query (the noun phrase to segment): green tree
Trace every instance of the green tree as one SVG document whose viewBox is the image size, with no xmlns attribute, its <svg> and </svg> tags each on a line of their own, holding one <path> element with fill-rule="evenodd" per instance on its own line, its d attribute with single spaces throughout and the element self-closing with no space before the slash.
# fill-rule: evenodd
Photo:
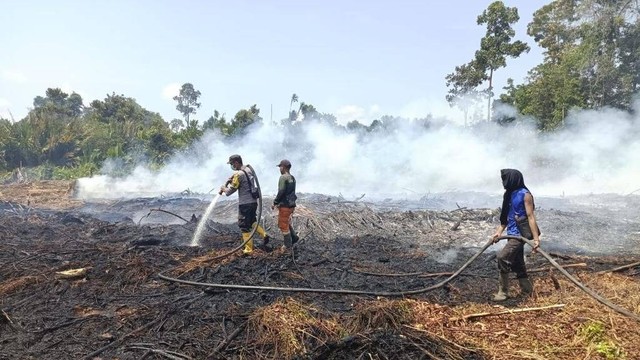
<svg viewBox="0 0 640 360">
<path fill-rule="evenodd" d="M 130 162 L 134 162 L 133 153 L 135 151 L 144 153 L 144 150 L 140 150 L 153 132 L 170 132 L 169 126 L 159 114 L 148 111 L 141 106 L 132 98 L 112 93 L 103 100 L 96 100 L 92 101 L 88 110 L 86 127 L 92 135 L 83 144 L 83 154 L 100 159 L 104 159 L 108 157 L 125 158 Z"/>
<path fill-rule="evenodd" d="M 2 156 L 4 160 L 3 165 L 8 168 L 14 168 L 22 165 L 27 166 L 36 166 L 47 163 L 63 166 L 73 166 L 80 152 L 79 144 L 86 135 L 82 129 L 82 121 L 80 117 L 83 112 L 83 100 L 76 92 L 69 95 L 58 88 L 47 88 L 44 97 L 38 96 L 34 98 L 34 107 L 25 118 L 15 123 L 4 124 L 4 133 L 9 135 L 3 142 Z"/>
<path fill-rule="evenodd" d="M 170 129 L 174 132 L 179 132 L 180 130 L 184 125 L 183 120 L 174 118 L 170 123 Z"/>
<path fill-rule="evenodd" d="M 640 51 L 639 8 L 632 2 L 624 0 L 555 0 L 536 11 L 527 31 L 541 47 L 545 49 L 545 57 L 543 63 L 531 70 L 526 84 L 516 86 L 514 99 L 519 112 L 536 117 L 540 122 L 540 129 L 551 130 L 562 125 L 564 118 L 571 108 L 596 108 L 607 106 L 629 109 L 632 97 L 640 82 Z"/>
<path fill-rule="evenodd" d="M 203 133 L 203 129 L 198 125 L 198 120 L 190 120 L 188 124 L 177 133 L 178 134 L 174 133 L 173 137 L 178 148 L 187 148 L 191 146 L 194 142 L 201 138 Z"/>
<path fill-rule="evenodd" d="M 447 85 L 452 87 L 448 98 L 453 100 L 468 94 L 485 81 L 488 81 L 487 96 L 487 120 L 491 120 L 491 102 L 493 95 L 493 75 L 496 70 L 506 66 L 506 57 L 518 58 L 523 52 L 529 52 L 529 46 L 521 41 L 511 41 L 515 34 L 512 25 L 520 19 L 516 7 L 506 7 L 502 1 L 494 1 L 477 19 L 477 25 L 486 25 L 486 34 L 481 40 L 480 49 L 476 51 L 474 59 L 470 63 L 457 67 L 455 72 L 447 76 Z"/>
<path fill-rule="evenodd" d="M 52 115 L 54 113 L 60 116 L 78 117 L 82 115 L 84 107 L 82 97 L 73 91 L 70 95 L 57 88 L 48 88 L 45 93 L 45 97 L 37 96 L 33 100 L 34 110 L 41 110 L 47 108 Z"/>
<path fill-rule="evenodd" d="M 193 85 L 190 83 L 184 83 L 181 88 L 178 95 L 172 99 L 178 102 L 176 109 L 183 115 L 186 126 L 189 127 L 190 121 L 190 115 L 196 113 L 196 111 L 201 105 L 198 101 L 199 97 L 201 96 L 201 92 L 194 89 Z"/>
<path fill-rule="evenodd" d="M 229 124 L 228 124 L 224 114 L 221 114 L 218 110 L 214 110 L 214 114 L 203 124 L 203 130 L 213 129 L 217 129 L 221 134 L 225 135 L 229 135 Z"/>
<path fill-rule="evenodd" d="M 298 112 L 303 115 L 304 118 L 306 118 L 310 119 L 319 115 L 318 111 L 317 110 L 313 105 L 305 103 L 306 102 L 301 102 L 299 107 L 299 111 Z"/>
<path fill-rule="evenodd" d="M 582 93 L 582 81 L 580 76 L 579 65 L 583 56 L 578 47 L 563 54 L 562 61 L 558 64 L 547 62 L 540 65 L 530 71 L 527 84 L 517 86 L 509 90 L 509 94 L 500 97 L 513 103 L 523 115 L 530 115 L 537 119 L 539 128 L 543 130 L 553 130 L 562 125 L 564 119 L 570 110 L 574 108 L 581 108 L 586 105 L 585 98 Z"/>
<path fill-rule="evenodd" d="M 518 12 L 516 7 L 506 7 L 502 1 L 495 1 L 477 18 L 478 25 L 486 25 L 486 34 L 481 40 L 481 45 L 475 56 L 476 67 L 485 73 L 488 83 L 487 94 L 488 92 L 487 116 L 488 121 L 491 117 L 491 102 L 493 95 L 493 75 L 496 70 L 506 66 L 506 57 L 518 58 L 523 52 L 528 52 L 530 48 L 527 44 L 521 41 L 511 41 L 515 34 L 512 25 L 519 20 Z"/>
<path fill-rule="evenodd" d="M 297 94 L 293 93 L 290 102 L 290 107 L 289 112 L 291 112 L 293 103 L 297 103 L 299 99 Z"/>
<path fill-rule="evenodd" d="M 261 122 L 263 120 L 259 115 L 260 111 L 255 104 L 248 109 L 243 109 L 238 111 L 235 115 L 230 124 L 228 128 L 230 136 L 234 136 L 246 134 L 246 129 L 252 124 Z"/>
<path fill-rule="evenodd" d="M 527 27 L 527 34 L 533 38 L 536 43 L 544 49 L 545 61 L 555 64 L 559 64 L 566 49 L 574 47 L 577 36 L 575 31 L 578 19 L 576 0 L 556 0 L 544 6 L 535 12 L 532 20 Z"/>
<path fill-rule="evenodd" d="M 469 110 L 477 103 L 482 94 L 477 89 L 486 78 L 484 70 L 480 68 L 476 62 L 472 61 L 471 63 L 462 65 L 456 67 L 454 72 L 446 76 L 446 86 L 450 88 L 446 97 L 450 106 L 455 106 L 462 110 L 464 115 L 464 121 L 465 127 L 467 126 Z"/>
<path fill-rule="evenodd" d="M 622 31 L 622 38 L 620 42 L 620 68 L 623 73 L 629 75 L 630 87 L 630 91 L 633 93 L 637 93 L 640 89 L 640 20 L 635 21 L 624 25 Z"/>
<path fill-rule="evenodd" d="M 605 106 L 628 108 L 631 100 L 634 74 L 625 73 L 622 65 L 621 46 L 625 41 L 624 36 L 625 25 L 628 21 L 637 24 L 638 20 L 637 6 L 630 1 L 616 0 L 583 0 L 580 4 L 581 22 L 578 28 L 579 40 L 579 45 L 584 55 L 582 71 L 588 106 L 594 108 Z"/>
<path fill-rule="evenodd" d="M 366 130 L 367 130 L 367 126 L 366 126 L 358 121 L 356 120 L 352 120 L 346 124 L 346 129 L 353 132 L 362 132 Z"/>
</svg>

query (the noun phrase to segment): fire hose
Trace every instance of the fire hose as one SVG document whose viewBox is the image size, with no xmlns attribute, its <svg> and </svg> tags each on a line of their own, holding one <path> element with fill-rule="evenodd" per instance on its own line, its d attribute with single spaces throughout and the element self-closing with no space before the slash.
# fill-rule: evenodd
<svg viewBox="0 0 640 360">
<path fill-rule="evenodd" d="M 161 272 L 157 275 L 162 280 L 194 286 L 223 289 L 246 291 L 267 291 L 301 293 L 319 293 L 343 295 L 355 295 L 389 297 L 401 297 L 426 293 L 441 288 L 457 277 L 487 249 L 496 242 L 506 239 L 514 239 L 519 240 L 529 245 L 533 248 L 534 244 L 524 237 L 507 235 L 499 237 L 495 240 L 491 239 L 484 246 L 456 271 L 447 278 L 438 283 L 428 287 L 419 289 L 395 292 L 386 292 L 340 289 L 301 288 L 246 285 L 200 282 L 180 279 L 171 277 L 164 274 L 167 270 Z M 640 322 L 640 316 L 610 301 L 587 287 L 570 274 L 563 268 L 546 252 L 539 248 L 535 250 L 542 255 L 548 262 L 580 289 L 602 304 L 621 314 Z M 254 175 L 259 194 L 257 219 L 248 239 L 232 250 L 210 259 L 212 261 L 228 257 L 245 246 L 253 237 L 261 220 L 263 204 L 262 195 L 257 175 L 251 166 L 247 165 Z"/>
<path fill-rule="evenodd" d="M 195 286 L 213 288 L 247 291 L 268 291 L 302 293 L 319 293 L 345 295 L 361 295 L 387 297 L 402 297 L 410 295 L 417 295 L 432 291 L 442 287 L 457 277 L 487 249 L 494 244 L 494 240 L 489 240 L 485 245 L 454 273 L 450 276 L 437 284 L 424 288 L 420 289 L 396 292 L 385 292 L 339 289 L 302 288 L 261 286 L 217 283 L 211 283 L 192 281 L 179 279 L 167 276 L 162 272 L 158 274 L 158 277 L 166 281 Z M 640 322 L 640 315 L 634 313 L 620 306 L 615 304 L 588 288 L 565 270 L 548 254 L 538 247 L 537 252 L 541 254 L 549 263 L 557 269 L 574 284 L 593 298 L 602 304 L 621 314 Z M 529 240 L 525 238 L 517 236 L 502 236 L 496 239 L 496 242 L 505 239 L 516 239 L 524 242 L 533 247 L 533 243 Z"/>
</svg>

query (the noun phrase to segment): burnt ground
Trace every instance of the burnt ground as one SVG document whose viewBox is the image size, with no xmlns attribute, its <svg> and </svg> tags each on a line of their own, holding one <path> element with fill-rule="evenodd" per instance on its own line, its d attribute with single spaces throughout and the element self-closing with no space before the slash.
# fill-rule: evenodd
<svg viewBox="0 0 640 360">
<path fill-rule="evenodd" d="M 391 299 L 369 296 L 282 292 L 263 290 L 240 291 L 183 285 L 159 279 L 158 273 L 196 282 L 304 288 L 399 292 L 429 287 L 444 279 L 442 275 L 456 270 L 483 245 L 498 224 L 498 208 L 475 207 L 468 194 L 445 194 L 428 198 L 371 202 L 311 194 L 301 195 L 293 222 L 302 238 L 293 252 L 282 251 L 273 213 L 265 207 L 265 226 L 274 239 L 272 247 L 257 249 L 252 256 L 231 255 L 222 259 L 216 258 L 239 245 L 239 234 L 235 223 L 236 203 L 222 200 L 215 208 L 199 246 L 189 246 L 197 223 L 208 205 L 211 197 L 174 194 L 160 197 L 86 202 L 73 198 L 73 185 L 64 181 L 3 186 L 0 194 L 0 359 L 95 359 L 151 359 L 258 358 L 343 359 L 442 358 L 446 359 L 543 358 L 606 358 L 593 336 L 581 334 L 595 323 L 605 323 L 601 341 L 611 341 L 614 354 L 631 359 L 639 357 L 637 324 L 588 299 L 551 271 L 541 255 L 526 258 L 539 293 L 532 300 L 517 296 L 496 308 L 489 298 L 496 287 L 495 245 L 449 285 L 423 294 Z M 553 254 L 560 263 L 575 266 L 573 271 L 608 298 L 640 314 L 640 299 L 623 295 L 640 287 L 640 269 L 636 266 L 616 274 L 596 275 L 601 271 L 640 260 L 640 216 L 637 212 L 640 196 L 592 195 L 569 199 L 537 199 L 544 249 Z M 561 312 L 545 311 L 516 318 L 491 317 L 486 320 L 460 322 L 454 319 L 476 312 L 537 307 L 560 302 L 567 305 Z M 557 328 L 545 330 L 528 348 L 517 341 L 518 334 L 557 323 Z M 483 196 L 478 202 L 500 204 L 499 198 Z M 504 349 L 513 340 L 527 351 Z M 609 283 L 624 284 L 622 288 L 608 289 Z M 80 268 L 78 275 L 62 272 Z M 511 292 L 519 293 L 514 280 Z"/>
</svg>

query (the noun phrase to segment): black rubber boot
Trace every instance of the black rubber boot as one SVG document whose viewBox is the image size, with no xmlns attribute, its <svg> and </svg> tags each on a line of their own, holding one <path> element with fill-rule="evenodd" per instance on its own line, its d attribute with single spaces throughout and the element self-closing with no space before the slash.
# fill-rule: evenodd
<svg viewBox="0 0 640 360">
<path fill-rule="evenodd" d="M 508 294 L 509 284 L 509 276 L 508 278 L 509 273 L 504 272 L 500 272 L 499 275 L 499 284 L 498 293 L 494 294 L 493 300 L 498 302 L 501 301 L 507 300 L 509 296 Z"/>
<path fill-rule="evenodd" d="M 299 238 L 291 225 L 289 225 L 289 228 L 292 240 L 292 245 L 298 242 L 299 240 Z"/>
<path fill-rule="evenodd" d="M 520 288 L 522 293 L 526 296 L 530 296 L 533 292 L 533 285 L 531 281 L 528 277 L 524 278 L 520 278 L 518 279 Z"/>
<path fill-rule="evenodd" d="M 283 235 L 284 237 L 284 245 L 286 248 L 290 248 L 293 246 L 292 237 L 290 233 L 288 234 Z"/>
</svg>

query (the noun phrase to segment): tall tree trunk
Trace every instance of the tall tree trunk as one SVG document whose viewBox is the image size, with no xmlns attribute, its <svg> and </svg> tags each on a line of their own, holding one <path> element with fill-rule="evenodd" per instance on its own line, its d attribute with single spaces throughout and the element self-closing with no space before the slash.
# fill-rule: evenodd
<svg viewBox="0 0 640 360">
<path fill-rule="evenodd" d="M 492 91 L 492 81 L 493 69 L 490 69 L 489 81 L 488 96 L 487 115 L 487 121 L 490 122 L 491 118 L 491 102 L 493 94 Z"/>
</svg>

